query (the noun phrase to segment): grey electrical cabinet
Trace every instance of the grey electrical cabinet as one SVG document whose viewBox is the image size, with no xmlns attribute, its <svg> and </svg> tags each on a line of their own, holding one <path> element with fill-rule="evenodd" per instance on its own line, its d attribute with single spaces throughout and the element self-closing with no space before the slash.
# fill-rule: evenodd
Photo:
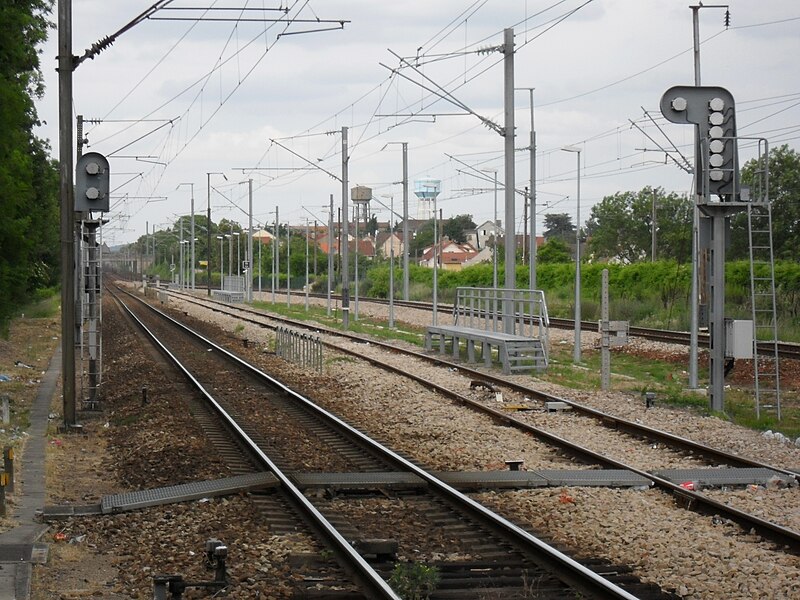
<svg viewBox="0 0 800 600">
<path fill-rule="evenodd" d="M 753 359 L 753 354 L 754 328 L 752 320 L 744 320 L 726 319 L 725 322 L 725 356 L 730 358 L 741 359 Z"/>
</svg>

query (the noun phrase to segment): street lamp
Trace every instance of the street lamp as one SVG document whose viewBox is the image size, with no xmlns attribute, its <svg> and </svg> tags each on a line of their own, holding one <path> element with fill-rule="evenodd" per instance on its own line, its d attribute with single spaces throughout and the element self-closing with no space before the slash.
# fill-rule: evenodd
<svg viewBox="0 0 800 600">
<path fill-rule="evenodd" d="M 191 244 L 190 251 L 190 256 L 191 272 L 190 276 L 191 280 L 191 288 L 194 292 L 195 286 L 195 210 L 193 186 L 194 184 L 190 182 L 188 183 L 179 183 L 176 190 L 185 185 L 190 186 L 191 192 L 191 211 L 190 240 Z"/>
<path fill-rule="evenodd" d="M 218 174 L 223 176 L 223 177 L 227 182 L 227 177 L 221 172 L 207 172 L 207 251 L 207 295 L 211 296 L 211 204 L 210 199 L 211 191 L 210 176 L 213 174 Z"/>
<path fill-rule="evenodd" d="M 576 153 L 577 159 L 577 198 L 576 231 L 576 271 L 575 280 L 574 339 L 574 344 L 573 363 L 580 363 L 581 357 L 581 324 L 580 320 L 581 316 L 580 293 L 581 266 L 580 251 L 580 159 L 581 149 L 573 146 L 566 146 L 562 148 L 563 151 Z"/>
<path fill-rule="evenodd" d="M 235 236 L 237 240 L 237 276 L 241 276 L 240 267 L 241 267 L 240 252 L 240 232 L 233 232 L 233 236 Z"/>
<path fill-rule="evenodd" d="M 220 267 L 220 289 L 222 289 L 223 275 L 223 245 L 224 235 L 217 235 L 216 237 L 220 242 L 219 269 Z"/>
<path fill-rule="evenodd" d="M 229 242 L 229 247 L 228 268 L 228 276 L 231 277 L 232 275 L 232 238 L 233 238 L 232 234 L 224 234 L 224 236 Z M 232 223 L 231 226 L 232 228 Z"/>
</svg>

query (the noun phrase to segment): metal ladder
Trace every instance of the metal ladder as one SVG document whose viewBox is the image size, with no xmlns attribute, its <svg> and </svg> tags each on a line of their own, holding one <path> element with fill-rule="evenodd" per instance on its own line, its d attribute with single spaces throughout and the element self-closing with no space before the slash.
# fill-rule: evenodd
<svg viewBox="0 0 800 600">
<path fill-rule="evenodd" d="M 747 209 L 749 244 L 751 301 L 752 318 L 754 327 L 753 355 L 756 417 L 760 418 L 762 410 L 768 411 L 781 420 L 781 403 L 778 346 L 778 339 L 771 209 L 768 191 L 768 151 L 765 141 L 759 152 L 759 164 L 764 166 L 763 170 L 756 173 L 753 200 Z"/>
<path fill-rule="evenodd" d="M 97 410 L 99 406 L 99 390 L 102 378 L 102 229 L 100 221 L 84 220 L 81 225 L 82 251 L 81 295 L 83 299 L 81 303 L 81 331 L 80 346 L 82 410 Z"/>
</svg>

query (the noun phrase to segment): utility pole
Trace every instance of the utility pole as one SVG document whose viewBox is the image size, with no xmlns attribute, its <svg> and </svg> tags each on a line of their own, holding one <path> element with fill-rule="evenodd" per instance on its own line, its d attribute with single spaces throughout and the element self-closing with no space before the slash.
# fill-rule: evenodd
<svg viewBox="0 0 800 600">
<path fill-rule="evenodd" d="M 535 290 L 537 285 L 536 261 L 537 253 L 536 204 L 536 137 L 534 125 L 534 103 L 533 94 L 534 88 L 530 88 L 530 119 L 531 121 L 530 134 L 530 229 L 529 270 L 529 286 L 531 290 Z"/>
<path fill-rule="evenodd" d="M 211 193 L 210 178 L 211 173 L 207 173 L 207 295 L 211 297 L 211 204 L 210 197 Z M 222 271 L 222 267 L 220 267 L 220 271 Z M 220 284 L 223 283 L 221 279 Z"/>
<path fill-rule="evenodd" d="M 329 220 L 328 231 L 328 267 L 327 302 L 327 316 L 331 316 L 331 299 L 332 289 L 335 283 L 334 281 L 333 260 L 333 205 L 334 201 L 333 194 L 330 194 Z"/>
<path fill-rule="evenodd" d="M 58 0 L 58 32 L 59 116 L 59 161 L 61 206 L 60 211 L 61 277 L 62 372 L 64 425 L 65 431 L 77 426 L 75 376 L 75 329 L 74 266 L 75 260 L 74 237 L 74 209 L 72 123 L 73 73 L 75 66 L 72 51 L 72 0 Z"/>
<path fill-rule="evenodd" d="M 272 249 L 272 303 L 275 304 L 276 300 L 276 280 L 278 265 L 279 228 L 279 211 L 278 206 L 276 206 L 275 213 L 275 222 Z"/>
<path fill-rule="evenodd" d="M 403 295 L 404 302 L 409 300 L 409 235 L 408 210 L 409 190 L 408 167 L 408 142 L 402 142 L 403 170 L 403 216 L 404 220 L 403 229 Z"/>
<path fill-rule="evenodd" d="M 652 191 L 652 199 L 651 222 L 651 262 L 656 262 L 656 233 L 657 223 L 656 198 L 657 194 L 655 188 Z"/>
<path fill-rule="evenodd" d="M 348 189 L 348 127 L 341 127 L 342 176 L 341 178 L 342 188 L 342 233 L 343 243 L 340 239 L 340 248 L 342 256 L 341 272 L 342 276 L 342 325 L 346 331 L 349 327 L 349 313 L 350 307 L 349 296 L 350 292 L 348 254 L 348 218 L 349 214 L 348 199 L 349 190 Z"/>
<path fill-rule="evenodd" d="M 248 181 L 248 244 L 247 259 L 248 263 L 247 278 L 247 298 L 248 302 L 252 302 L 252 275 L 254 266 L 253 259 L 253 191 L 252 187 L 253 181 L 251 177 Z"/>
<path fill-rule="evenodd" d="M 536 163 L 535 159 L 536 145 L 536 141 L 534 119 L 534 102 L 533 93 L 536 88 L 530 87 L 516 88 L 518 90 L 526 90 L 529 92 L 530 116 L 530 139 L 529 144 L 530 184 L 526 191 L 526 199 L 530 204 L 530 236 L 527 243 L 528 253 L 529 275 L 529 290 L 536 290 L 536 253 L 537 249 L 536 244 Z M 527 215 L 524 221 L 527 232 Z M 526 210 L 528 205 L 526 202 Z"/>
<path fill-rule="evenodd" d="M 695 191 L 695 200 L 693 210 L 692 239 L 692 267 L 690 291 L 691 298 L 690 307 L 690 326 L 689 369 L 689 389 L 695 389 L 699 387 L 698 366 L 699 310 L 699 259 L 700 213 L 697 205 L 702 201 L 701 192 L 701 180 L 702 166 L 700 162 L 699 133 L 699 127 L 695 126 L 695 160 L 693 180 Z M 699 44 L 699 6 L 692 6 L 693 17 L 694 83 L 698 88 L 701 84 Z"/>
<path fill-rule="evenodd" d="M 516 264 L 515 248 L 516 244 L 515 227 L 515 155 L 514 86 L 514 34 L 512 28 L 506 28 L 504 32 L 504 41 L 503 45 L 505 98 L 504 105 L 505 175 L 505 284 L 506 290 L 512 290 L 516 288 L 515 268 Z M 503 324 L 505 333 L 512 334 L 514 329 L 513 310 L 513 302 L 510 291 L 508 291 L 503 304 Z"/>
</svg>

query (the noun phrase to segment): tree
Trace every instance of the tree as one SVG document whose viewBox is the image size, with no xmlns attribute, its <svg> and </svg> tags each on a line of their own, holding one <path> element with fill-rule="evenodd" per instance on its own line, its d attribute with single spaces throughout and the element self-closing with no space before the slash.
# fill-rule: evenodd
<svg viewBox="0 0 800 600">
<path fill-rule="evenodd" d="M 785 145 L 770 149 L 768 162 L 769 168 L 769 198 L 772 204 L 772 221 L 773 249 L 775 258 L 796 261 L 800 260 L 800 154 Z M 727 256 L 732 259 L 748 258 L 747 214 L 743 212 L 734 216 L 731 221 L 731 244 Z M 763 169 L 763 162 L 753 158 L 745 164 L 741 171 L 741 184 L 751 188 L 753 195 L 758 194 L 760 174 Z"/>
<path fill-rule="evenodd" d="M 646 187 L 638 192 L 626 191 L 607 196 L 592 207 L 586 226 L 589 250 L 597 258 L 616 259 L 625 263 L 651 259 L 653 216 L 653 206 L 655 202 L 656 220 L 657 256 L 683 262 L 690 259 L 692 206 L 689 199 L 674 193 L 667 194 L 660 188 Z"/>
<path fill-rule="evenodd" d="M 458 215 L 445 221 L 443 225 L 443 234 L 458 243 L 465 243 L 467 238 L 465 233 L 466 231 L 475 229 L 476 225 L 473 220 L 472 215 L 466 214 L 468 215 Z"/>
<path fill-rule="evenodd" d="M 552 237 L 538 249 L 537 256 L 538 263 L 567 263 L 572 261 L 572 258 L 569 246 L 562 240 L 556 237 Z"/>
<path fill-rule="evenodd" d="M 575 227 L 571 220 L 571 216 L 565 213 L 559 213 L 557 214 L 546 214 L 544 221 L 544 238 L 549 241 L 552 238 L 556 237 L 564 241 L 575 238 Z"/>
<path fill-rule="evenodd" d="M 46 20 L 53 3 L 49 0 L 15 0 L 3 3 L 0 9 L 0 131 L 0 195 L 3 217 L 0 221 L 0 327 L 5 328 L 14 312 L 31 298 L 38 288 L 57 285 L 59 246 L 58 177 L 57 167 L 48 157 L 49 146 L 33 134 L 33 128 L 39 123 L 33 100 L 43 95 L 43 87 L 37 46 L 45 41 L 50 23 Z"/>
</svg>

